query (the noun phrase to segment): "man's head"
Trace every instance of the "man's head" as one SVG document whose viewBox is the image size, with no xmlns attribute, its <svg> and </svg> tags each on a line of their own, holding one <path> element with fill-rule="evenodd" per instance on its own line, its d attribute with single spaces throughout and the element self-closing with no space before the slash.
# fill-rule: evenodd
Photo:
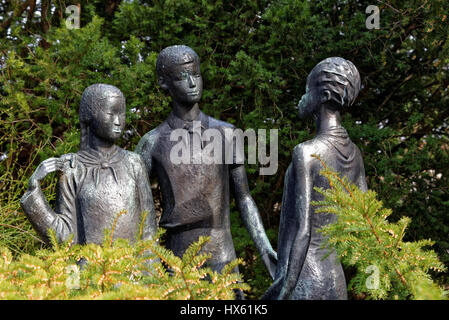
<svg viewBox="0 0 449 320">
<path fill-rule="evenodd" d="M 300 117 L 305 117 L 317 113 L 320 105 L 325 104 L 327 107 L 336 111 L 341 111 L 343 108 L 351 106 L 354 102 L 360 90 L 361 85 L 361 81 L 359 73 L 356 67 L 351 61 L 338 57 L 332 57 L 324 60 L 317 64 L 310 73 L 307 79 L 306 91 L 298 105 Z"/>
<path fill-rule="evenodd" d="M 192 106 L 200 101 L 202 93 L 203 86 L 200 68 L 200 63 L 199 58 L 195 51 L 189 47 L 184 45 L 176 45 L 165 48 L 159 53 L 156 64 L 156 68 L 160 86 L 165 90 L 168 90 L 174 101 L 187 106 Z"/>
</svg>

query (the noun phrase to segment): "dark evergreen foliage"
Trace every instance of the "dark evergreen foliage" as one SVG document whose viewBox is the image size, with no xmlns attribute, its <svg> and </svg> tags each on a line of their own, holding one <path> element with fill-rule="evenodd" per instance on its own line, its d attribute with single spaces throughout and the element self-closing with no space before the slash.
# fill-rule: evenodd
<svg viewBox="0 0 449 320">
<path fill-rule="evenodd" d="M 127 100 L 127 132 L 118 144 L 132 151 L 141 136 L 162 122 L 170 111 L 170 99 L 158 86 L 155 71 L 156 54 L 164 47 L 174 44 L 187 44 L 199 54 L 205 86 L 201 107 L 206 113 L 242 128 L 279 128 L 279 169 L 275 176 L 259 176 L 257 165 L 247 165 L 252 193 L 259 208 L 272 243 L 276 245 L 276 239 L 284 174 L 290 160 L 293 146 L 313 136 L 314 123 L 297 119 L 296 105 L 305 90 L 306 77 L 316 63 L 329 56 L 340 56 L 352 61 L 360 71 L 363 89 L 349 113 L 343 114 L 344 126 L 363 153 L 368 184 L 394 213 L 388 218 L 393 222 L 404 216 L 411 217 L 406 240 L 432 239 L 441 261 L 449 265 L 449 146 L 448 142 L 449 92 L 449 30 L 448 21 L 449 3 L 445 0 L 350 1 L 338 0 L 311 1 L 299 0 L 280 1 L 270 0 L 200 1 L 186 0 L 130 1 L 110 0 L 106 1 L 0 0 L 0 159 L 0 227 L 0 242 L 15 252 L 30 252 L 39 245 L 18 204 L 29 176 L 42 159 L 77 150 L 79 141 L 78 107 L 83 89 L 95 82 L 109 83 L 121 89 Z M 242 269 L 245 278 L 253 288 L 250 297 L 259 297 L 270 282 L 248 234 L 242 230 L 237 212 L 233 209 L 233 232 L 238 253 L 247 263 Z M 81 10 L 81 30 L 68 30 L 65 26 L 65 7 L 79 2 Z M 367 30 L 365 8 L 371 4 L 378 5 L 380 10 L 380 29 Z M 55 177 L 46 183 L 45 193 L 54 198 Z"/>
</svg>

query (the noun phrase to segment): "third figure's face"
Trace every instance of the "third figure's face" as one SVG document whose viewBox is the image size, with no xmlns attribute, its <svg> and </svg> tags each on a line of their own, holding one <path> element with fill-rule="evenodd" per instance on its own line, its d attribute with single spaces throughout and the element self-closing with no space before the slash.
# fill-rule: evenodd
<svg viewBox="0 0 449 320">
<path fill-rule="evenodd" d="M 298 109 L 300 118 L 306 118 L 312 115 L 315 108 L 314 103 L 316 103 L 316 101 L 314 101 L 313 94 L 309 88 L 309 84 L 306 87 L 306 92 L 302 97 L 298 105 Z"/>
<path fill-rule="evenodd" d="M 167 84 L 170 94 L 174 100 L 182 104 L 193 105 L 199 102 L 202 96 L 203 84 L 200 69 L 199 63 L 195 62 L 191 62 L 184 64 L 176 65 L 171 68 L 171 78 Z"/>
<path fill-rule="evenodd" d="M 101 106 L 92 119 L 90 127 L 94 134 L 100 138 L 113 142 L 117 140 L 121 135 L 125 126 L 126 116 L 126 109 L 124 101 L 121 97 L 109 97 L 103 101 Z"/>
</svg>

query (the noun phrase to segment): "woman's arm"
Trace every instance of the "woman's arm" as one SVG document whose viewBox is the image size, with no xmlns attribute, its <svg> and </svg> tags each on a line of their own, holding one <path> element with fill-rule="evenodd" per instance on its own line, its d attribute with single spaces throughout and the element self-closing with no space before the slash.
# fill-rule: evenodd
<svg viewBox="0 0 449 320">
<path fill-rule="evenodd" d="M 66 176 L 68 175 L 62 175 L 58 183 L 57 192 L 57 205 L 56 212 L 50 207 L 40 187 L 40 183 L 50 172 L 60 171 L 64 172 L 66 166 L 74 166 L 74 160 L 73 155 L 67 155 L 60 158 L 51 158 L 44 161 L 38 166 L 29 181 L 29 188 L 20 201 L 22 208 L 38 234 L 47 242 L 49 241 L 48 234 L 48 229 L 53 229 L 56 233 L 58 241 L 65 241 L 71 234 L 75 233 L 76 227 L 75 182 Z"/>
</svg>

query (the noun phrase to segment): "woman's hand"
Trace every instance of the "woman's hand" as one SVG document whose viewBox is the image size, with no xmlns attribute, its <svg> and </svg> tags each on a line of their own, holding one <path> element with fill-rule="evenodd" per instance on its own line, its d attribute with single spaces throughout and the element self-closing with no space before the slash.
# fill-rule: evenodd
<svg viewBox="0 0 449 320">
<path fill-rule="evenodd" d="M 50 158 L 40 163 L 34 172 L 29 181 L 29 189 L 33 189 L 39 186 L 41 180 L 43 179 L 50 173 L 57 171 L 57 170 L 62 171 L 64 166 L 64 162 L 65 161 L 60 158 Z"/>
</svg>

